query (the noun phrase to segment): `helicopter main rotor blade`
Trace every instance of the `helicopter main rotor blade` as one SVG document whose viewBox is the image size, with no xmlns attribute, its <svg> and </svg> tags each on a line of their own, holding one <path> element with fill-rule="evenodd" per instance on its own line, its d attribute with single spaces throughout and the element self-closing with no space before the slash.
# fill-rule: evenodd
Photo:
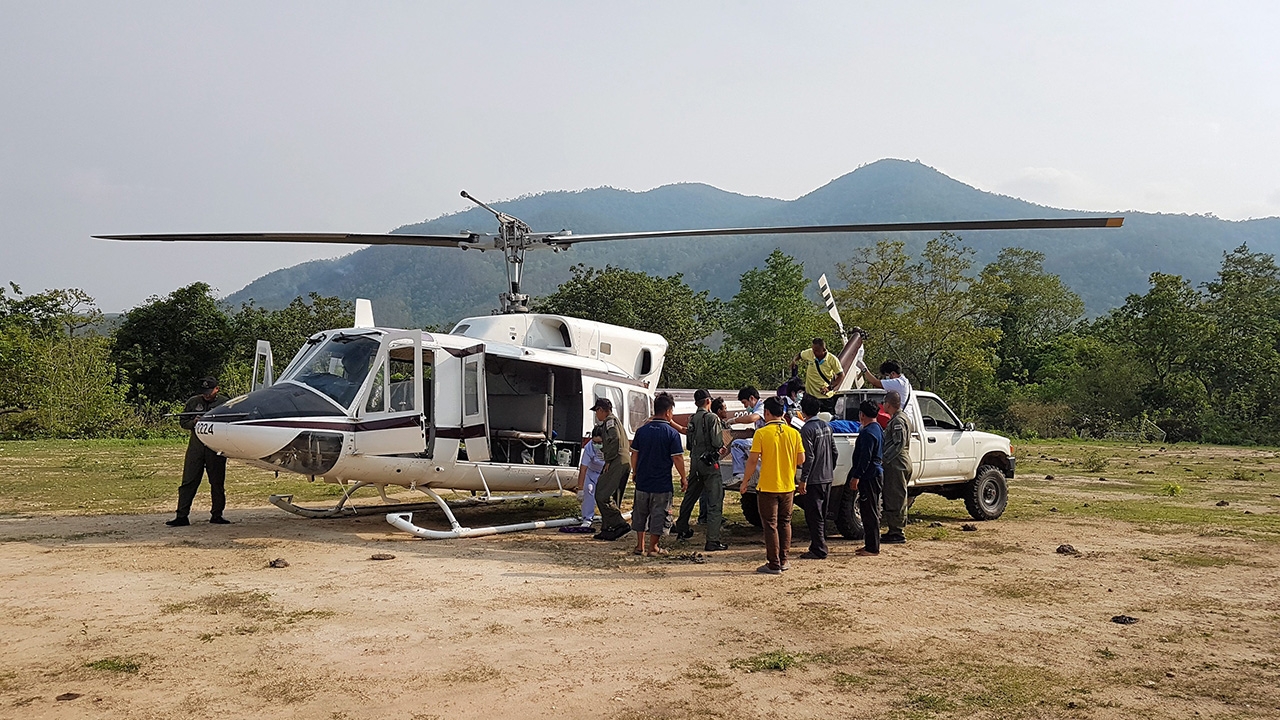
<svg viewBox="0 0 1280 720">
<path fill-rule="evenodd" d="M 128 241 L 186 242 L 191 241 L 234 242 L 265 242 L 390 245 L 445 247 L 476 247 L 485 236 L 477 233 L 461 233 L 454 235 L 378 234 L 344 233 L 191 233 L 180 234 L 101 235 L 94 238 Z"/>
<path fill-rule="evenodd" d="M 608 240 L 746 235 L 837 233 L 944 231 L 1057 229 L 1122 227 L 1123 217 L 1086 217 L 1080 218 L 921 222 L 740 228 L 610 233 L 552 235 L 544 239 L 548 244 L 559 245 Z"/>
</svg>

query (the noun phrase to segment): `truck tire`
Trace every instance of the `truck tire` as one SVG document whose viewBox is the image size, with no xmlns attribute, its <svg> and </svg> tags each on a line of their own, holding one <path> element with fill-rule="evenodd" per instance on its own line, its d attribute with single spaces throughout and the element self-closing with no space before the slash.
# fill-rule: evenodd
<svg viewBox="0 0 1280 720">
<path fill-rule="evenodd" d="M 988 465 L 979 466 L 975 477 L 968 485 L 964 498 L 966 508 L 974 520 L 993 520 L 999 518 L 1005 510 L 1008 499 L 1007 486 L 1003 471 L 996 467 Z"/>
<path fill-rule="evenodd" d="M 740 494 L 740 504 L 745 519 L 752 525 L 757 528 L 762 528 L 763 524 L 759 513 L 759 509 L 757 501 L 757 496 L 755 492 L 749 492 Z"/>
<path fill-rule="evenodd" d="M 864 540 L 864 532 L 857 505 L 857 490 L 849 491 L 846 498 L 847 485 L 842 485 L 831 487 L 826 522 L 826 528 L 835 528 L 845 540 Z"/>
</svg>

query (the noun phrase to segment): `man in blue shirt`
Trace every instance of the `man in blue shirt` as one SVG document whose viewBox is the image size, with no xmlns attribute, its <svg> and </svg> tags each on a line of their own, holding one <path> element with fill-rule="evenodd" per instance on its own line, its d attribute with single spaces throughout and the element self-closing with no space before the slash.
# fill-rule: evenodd
<svg viewBox="0 0 1280 720">
<path fill-rule="evenodd" d="M 672 467 L 676 469 L 680 477 L 682 491 L 687 491 L 688 483 L 681 438 L 673 423 L 674 400 L 668 393 L 660 393 L 654 399 L 654 416 L 643 426 L 637 430 L 631 445 L 631 466 L 635 487 L 635 494 L 632 511 L 632 529 L 638 534 L 635 554 L 652 556 L 668 554 L 657 545 L 667 527 L 674 494 Z"/>
<path fill-rule="evenodd" d="M 859 420 L 861 428 L 854 448 L 852 465 L 846 481 L 851 489 L 857 488 L 859 509 L 864 529 L 864 547 L 856 551 L 856 556 L 878 556 L 880 548 L 880 530 L 879 526 L 881 499 L 883 490 L 882 451 L 883 441 L 881 428 L 876 421 L 880 409 L 878 404 L 868 400 L 859 405 Z"/>
</svg>

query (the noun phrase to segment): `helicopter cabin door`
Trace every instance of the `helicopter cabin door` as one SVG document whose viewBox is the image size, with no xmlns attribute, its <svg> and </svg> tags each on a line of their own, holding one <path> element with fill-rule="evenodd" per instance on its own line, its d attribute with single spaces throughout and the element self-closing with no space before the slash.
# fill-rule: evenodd
<svg viewBox="0 0 1280 720">
<path fill-rule="evenodd" d="M 461 358 L 462 364 L 462 430 L 468 461 L 488 462 L 491 458 L 489 443 L 489 433 L 487 413 L 487 394 L 484 345 L 474 347 L 471 352 Z"/>
<path fill-rule="evenodd" d="M 387 333 L 383 336 L 376 360 L 370 371 L 365 393 L 357 406 L 354 448 L 356 453 L 366 455 L 416 455 L 426 451 L 423 385 L 423 351 L 420 331 Z"/>
</svg>

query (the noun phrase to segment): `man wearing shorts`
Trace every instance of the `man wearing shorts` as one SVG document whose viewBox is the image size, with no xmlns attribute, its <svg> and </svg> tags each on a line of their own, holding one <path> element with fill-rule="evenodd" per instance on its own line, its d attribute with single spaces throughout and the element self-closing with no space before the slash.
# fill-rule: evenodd
<svg viewBox="0 0 1280 720">
<path fill-rule="evenodd" d="M 637 534 L 635 554 L 651 556 L 668 554 L 659 545 L 659 540 L 666 531 L 671 510 L 674 492 L 672 468 L 676 469 L 680 477 L 682 491 L 688 491 L 688 482 L 680 434 L 673 425 L 673 399 L 667 393 L 660 393 L 654 399 L 654 414 L 645 425 L 638 429 L 631 444 L 630 456 L 635 488 L 635 495 L 632 510 L 632 528 Z"/>
</svg>

